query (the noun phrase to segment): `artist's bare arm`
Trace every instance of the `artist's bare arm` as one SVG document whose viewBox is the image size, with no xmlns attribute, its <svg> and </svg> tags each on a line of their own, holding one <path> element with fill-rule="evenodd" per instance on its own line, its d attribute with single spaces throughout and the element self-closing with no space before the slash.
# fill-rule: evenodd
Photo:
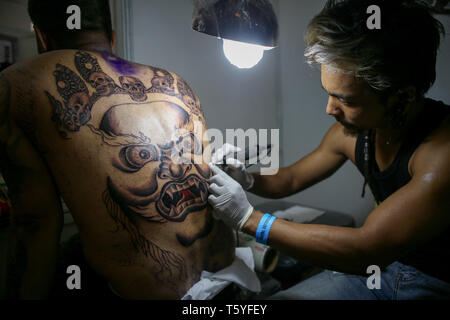
<svg viewBox="0 0 450 320">
<path fill-rule="evenodd" d="M 8 250 L 7 277 L 7 298 L 36 299 L 46 298 L 49 292 L 53 275 L 62 223 L 62 214 L 58 198 L 51 178 L 44 163 L 29 141 L 18 126 L 14 122 L 10 106 L 11 96 L 11 89 L 6 79 L 0 73 L 0 168 L 8 187 L 10 199 L 12 203 L 12 219 L 13 233 Z"/>
<path fill-rule="evenodd" d="M 445 230 L 450 224 L 450 200 L 448 196 L 450 192 L 450 129 L 445 131 L 417 151 L 413 163 L 413 178 L 409 183 L 393 194 L 372 212 L 362 227 L 357 229 L 329 226 L 296 224 L 279 219 L 275 221 L 270 231 L 269 244 L 274 247 L 292 256 L 321 267 L 348 273 L 365 274 L 367 267 L 371 265 L 387 266 L 417 246 L 425 243 Z M 254 234 L 263 213 L 255 211 L 248 223 L 244 227 L 244 231 L 250 234 Z"/>
<path fill-rule="evenodd" d="M 280 169 L 276 175 L 269 176 L 265 176 L 258 174 L 253 174 L 255 180 L 254 187 L 249 191 L 263 197 L 278 199 L 292 195 L 301 191 L 329 177 L 341 167 L 348 159 L 343 150 L 343 144 L 345 139 L 341 125 L 337 124 L 330 129 L 317 149 L 297 162 L 288 167 Z"/>
</svg>

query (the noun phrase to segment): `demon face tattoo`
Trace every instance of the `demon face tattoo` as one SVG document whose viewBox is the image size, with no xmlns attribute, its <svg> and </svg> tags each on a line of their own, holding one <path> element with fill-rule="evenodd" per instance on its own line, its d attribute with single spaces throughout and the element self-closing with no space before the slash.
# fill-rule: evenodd
<svg viewBox="0 0 450 320">
<path fill-rule="evenodd" d="M 100 136 L 105 144 L 116 149 L 111 158 L 112 170 L 107 180 L 107 189 L 104 193 L 103 198 L 109 213 L 118 226 L 127 230 L 136 249 L 157 262 L 158 270 L 154 271 L 155 276 L 176 289 L 177 285 L 176 278 L 181 279 L 187 274 L 184 260 L 179 256 L 160 247 L 145 236 L 141 229 L 146 222 L 157 223 L 177 223 L 185 221 L 188 216 L 201 212 L 207 206 L 207 180 L 210 176 L 209 168 L 190 163 L 174 161 L 174 158 L 189 158 L 186 154 L 196 155 L 204 151 L 194 135 L 182 130 L 189 123 L 190 115 L 176 104 L 163 101 L 142 104 L 124 104 L 111 107 L 104 115 L 99 128 L 88 125 L 92 132 Z M 182 246 L 189 247 L 198 239 L 208 236 L 212 230 L 213 224 L 212 218 L 200 216 L 205 222 L 195 230 L 183 230 L 176 233 L 176 238 Z"/>
<path fill-rule="evenodd" d="M 110 166 L 102 199 L 117 229 L 111 232 L 125 230 L 130 236 L 131 243 L 140 257 L 153 259 L 154 263 L 149 271 L 164 284 L 177 291 L 180 283 L 187 279 L 188 267 L 182 256 L 158 245 L 158 239 L 149 232 L 148 224 L 181 223 L 190 218 L 188 228 L 174 226 L 174 236 L 182 247 L 189 247 L 199 239 L 210 235 L 215 222 L 210 215 L 204 214 L 207 204 L 207 181 L 211 174 L 208 165 L 196 165 L 194 157 L 203 155 L 203 147 L 193 132 L 193 117 L 201 114 L 199 101 L 186 83 L 165 70 L 150 67 L 154 75 L 147 82 L 148 87 L 135 76 L 138 70 L 132 65 L 110 54 L 101 53 L 107 65 L 118 73 L 119 87 L 114 79 L 103 71 L 95 56 L 85 52 L 75 52 L 74 61 L 76 72 L 58 63 L 54 72 L 56 89 L 63 101 L 59 100 L 46 91 L 53 108 L 53 120 L 64 138 L 68 137 L 68 131 L 73 133 L 85 126 L 102 139 L 110 155 Z M 115 95 L 128 95 L 133 102 L 111 106 L 101 115 L 99 128 L 90 123 L 93 108 L 100 99 Z M 159 99 L 165 99 L 159 95 L 167 95 L 178 99 L 183 106 L 167 101 L 148 102 L 151 93 Z"/>
<path fill-rule="evenodd" d="M 127 186 L 112 176 L 109 185 L 118 202 L 131 214 L 135 214 L 150 221 L 167 222 L 183 222 L 190 213 L 200 211 L 206 207 L 207 186 L 204 180 L 209 178 L 209 171 L 193 164 L 192 156 L 201 155 L 203 151 L 201 145 L 193 134 L 189 133 L 192 122 L 188 113 L 179 105 L 162 101 L 143 104 L 130 104 L 111 107 L 104 115 L 99 129 L 89 126 L 95 133 L 103 136 L 104 141 L 111 146 L 120 146 L 121 148 L 112 162 L 113 167 L 125 174 L 132 174 L 151 168 L 147 175 L 150 178 L 141 185 L 134 184 Z M 90 121 L 93 106 L 98 99 L 114 94 L 127 94 L 136 102 L 146 102 L 148 93 L 163 93 L 178 97 L 196 114 L 198 114 L 198 102 L 193 92 L 183 80 L 177 78 L 177 94 L 174 87 L 175 80 L 169 72 L 158 68 L 151 68 L 153 72 L 152 85 L 148 90 L 138 78 L 123 75 L 119 79 L 121 87 L 117 86 L 113 79 L 103 72 L 96 58 L 87 52 L 77 52 L 74 57 L 74 64 L 81 76 L 95 91 L 91 96 L 83 80 L 74 72 L 65 66 L 58 64 L 54 73 L 58 91 L 65 103 L 60 102 L 47 92 L 54 109 L 53 120 L 60 126 L 72 132 L 78 131 Z M 191 156 L 191 159 L 186 158 L 186 149 Z M 188 133 L 179 134 L 185 128 Z"/>
<path fill-rule="evenodd" d="M 176 104 L 162 101 L 143 105 L 137 104 L 120 105 L 111 108 L 105 113 L 99 130 L 104 133 L 103 140 L 109 145 L 121 147 L 112 161 L 112 165 L 118 170 L 115 175 L 111 175 L 111 186 L 116 196 L 116 201 L 126 208 L 127 212 L 137 215 L 148 221 L 159 222 L 183 222 L 189 214 L 205 209 L 207 204 L 207 186 L 205 181 L 209 178 L 210 172 L 195 164 L 187 157 L 202 154 L 202 147 L 192 133 L 177 134 L 189 121 L 189 114 Z M 123 182 L 130 179 L 124 179 L 123 174 L 133 174 L 139 172 L 145 168 L 148 180 L 138 184 L 134 181 L 128 185 Z M 155 128 L 165 128 L 155 135 Z M 129 126 L 140 122 L 141 126 Z"/>
</svg>

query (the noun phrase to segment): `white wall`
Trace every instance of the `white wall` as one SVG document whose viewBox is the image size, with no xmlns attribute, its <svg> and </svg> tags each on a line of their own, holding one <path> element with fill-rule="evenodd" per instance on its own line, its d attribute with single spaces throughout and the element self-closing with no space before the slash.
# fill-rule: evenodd
<svg viewBox="0 0 450 320">
<path fill-rule="evenodd" d="M 31 20 L 28 15 L 27 10 L 27 0 L 0 0 L 0 33 L 6 35 L 18 38 L 18 50 L 16 58 L 19 61 L 29 58 L 37 54 L 37 47 L 34 33 L 31 29 Z"/>
</svg>

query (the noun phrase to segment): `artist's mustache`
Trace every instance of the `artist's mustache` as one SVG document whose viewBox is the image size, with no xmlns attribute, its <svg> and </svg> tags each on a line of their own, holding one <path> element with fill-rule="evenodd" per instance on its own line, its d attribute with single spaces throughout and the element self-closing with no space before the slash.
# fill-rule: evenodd
<svg viewBox="0 0 450 320">
<path fill-rule="evenodd" d="M 359 128 L 353 125 L 342 119 L 337 119 L 339 118 L 335 117 L 336 121 L 338 122 L 346 128 L 349 129 L 354 130 L 358 130 Z"/>
</svg>

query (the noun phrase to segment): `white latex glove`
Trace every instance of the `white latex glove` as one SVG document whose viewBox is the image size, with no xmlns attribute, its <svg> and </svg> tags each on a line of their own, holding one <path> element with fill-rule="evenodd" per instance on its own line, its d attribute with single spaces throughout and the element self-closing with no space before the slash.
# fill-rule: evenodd
<svg viewBox="0 0 450 320">
<path fill-rule="evenodd" d="M 227 143 L 225 144 L 212 155 L 212 164 L 222 164 L 225 156 L 226 162 L 224 165 L 224 172 L 226 173 L 239 183 L 244 189 L 244 190 L 248 190 L 252 188 L 254 184 L 254 178 L 247 170 L 244 163 L 243 163 L 238 160 L 233 158 L 234 153 L 241 151 L 241 148 L 232 145 Z"/>
<path fill-rule="evenodd" d="M 234 180 L 223 171 L 213 164 L 209 165 L 214 174 L 210 181 L 209 191 L 210 195 L 208 199 L 209 202 L 215 210 L 214 217 L 223 221 L 229 226 L 236 230 L 240 231 L 250 217 L 254 210 L 248 201 L 246 194 L 241 185 Z"/>
</svg>

